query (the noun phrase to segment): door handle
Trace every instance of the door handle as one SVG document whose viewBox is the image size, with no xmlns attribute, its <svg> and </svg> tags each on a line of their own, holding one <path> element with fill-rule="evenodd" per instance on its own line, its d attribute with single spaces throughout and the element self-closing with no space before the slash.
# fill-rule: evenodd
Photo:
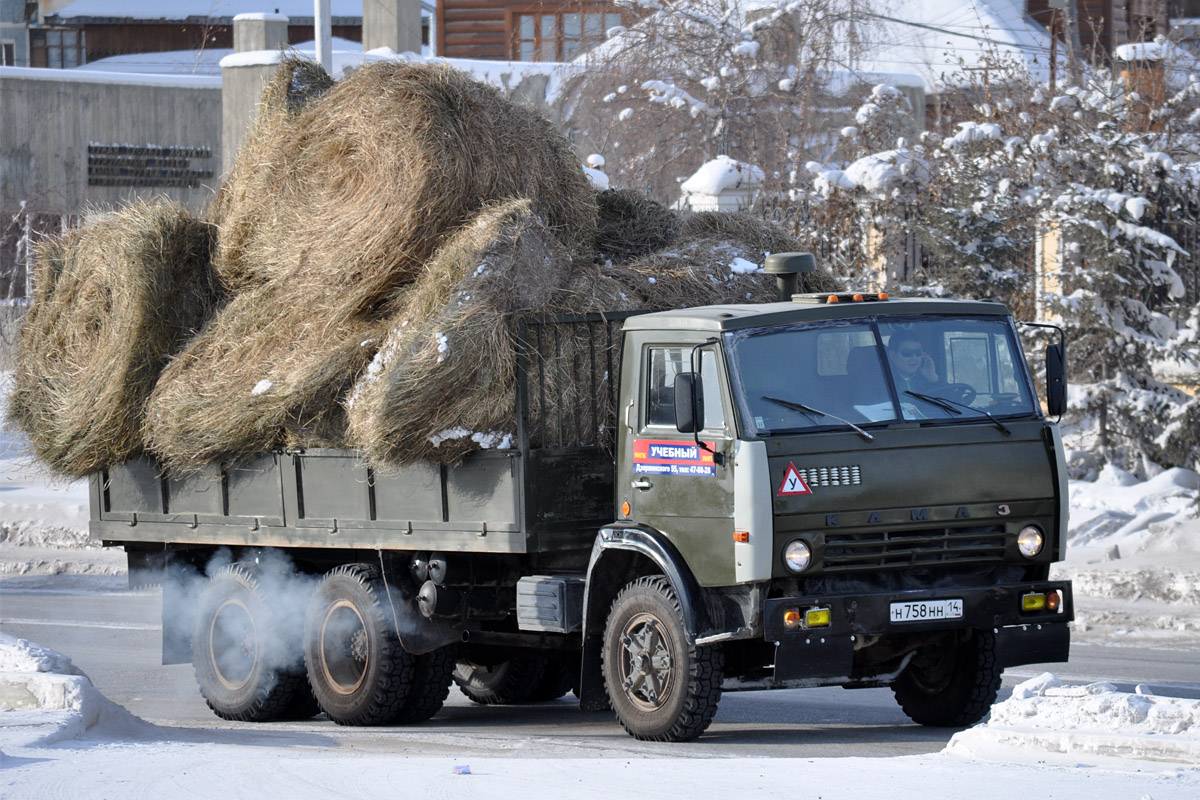
<svg viewBox="0 0 1200 800">
<path fill-rule="evenodd" d="M 632 482 L 631 486 L 633 488 L 645 491 L 652 488 L 653 484 L 650 480 L 643 478 Z"/>
</svg>

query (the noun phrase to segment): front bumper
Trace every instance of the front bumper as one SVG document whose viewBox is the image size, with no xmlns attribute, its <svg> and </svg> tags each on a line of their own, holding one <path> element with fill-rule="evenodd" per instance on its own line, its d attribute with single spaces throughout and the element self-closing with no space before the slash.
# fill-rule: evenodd
<svg viewBox="0 0 1200 800">
<path fill-rule="evenodd" d="M 1034 663 L 1067 661 L 1069 650 L 1069 623 L 1073 618 L 1073 601 L 1070 581 L 1048 581 L 977 588 L 954 588 L 832 596 L 768 599 L 764 604 L 764 638 L 776 644 L 774 676 L 775 681 L 828 678 L 855 678 L 855 651 L 864 646 L 866 637 L 926 637 L 931 633 L 972 629 L 993 630 L 997 637 L 997 655 L 1003 667 Z M 892 622 L 890 612 L 892 603 L 953 599 L 962 600 L 962 616 L 951 619 Z M 810 628 L 786 628 L 783 615 L 794 608 L 803 617 L 808 609 L 829 609 L 829 625 Z M 1046 592 L 1058 591 L 1063 601 L 1057 612 L 1022 612 L 1022 596 Z"/>
</svg>

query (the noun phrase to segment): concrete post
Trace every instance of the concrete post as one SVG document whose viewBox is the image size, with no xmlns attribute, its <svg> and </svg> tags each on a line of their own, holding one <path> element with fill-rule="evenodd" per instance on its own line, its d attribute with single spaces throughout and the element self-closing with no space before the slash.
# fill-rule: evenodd
<svg viewBox="0 0 1200 800">
<path fill-rule="evenodd" d="M 386 46 L 398 52 L 410 52 L 421 53 L 421 0 L 363 0 L 363 50 L 367 51 Z"/>
<path fill-rule="evenodd" d="M 288 43 L 288 17 L 274 14 L 242 14 L 234 17 L 234 32 L 235 52 L 266 51 L 262 60 L 251 58 L 253 62 L 239 63 L 235 58 L 232 66 L 222 66 L 222 103 L 220 175 L 224 178 L 232 168 L 237 152 L 249 131 L 257 114 L 259 101 L 265 84 L 275 73 L 277 64 L 269 51 L 277 51 Z"/>
<path fill-rule="evenodd" d="M 270 50 L 278 50 L 288 44 L 288 16 L 273 14 L 252 14 L 248 13 L 234 16 L 234 52 L 243 52 Z"/>
</svg>

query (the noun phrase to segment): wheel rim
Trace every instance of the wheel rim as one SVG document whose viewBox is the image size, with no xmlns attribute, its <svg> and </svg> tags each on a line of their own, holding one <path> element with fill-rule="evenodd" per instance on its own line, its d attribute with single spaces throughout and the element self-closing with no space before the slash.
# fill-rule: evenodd
<svg viewBox="0 0 1200 800">
<path fill-rule="evenodd" d="M 329 685 L 337 692 L 344 695 L 352 694 L 362 686 L 370 664 L 368 635 L 365 622 L 354 605 L 347 601 L 341 600 L 332 605 L 326 612 L 320 631 L 320 648 L 323 673 Z"/>
<path fill-rule="evenodd" d="M 642 711 L 654 711 L 660 709 L 670 701 L 674 685 L 675 667 L 671 654 L 673 641 L 667 629 L 657 617 L 647 613 L 634 615 L 624 626 L 618 639 L 622 650 L 619 662 L 622 688 L 632 704 Z"/>
<path fill-rule="evenodd" d="M 250 682 L 258 662 L 258 648 L 256 631 L 253 616 L 243 600 L 232 598 L 224 601 L 213 614 L 208 633 L 210 659 L 217 679 L 228 691 L 238 691 Z"/>
<path fill-rule="evenodd" d="M 957 650 L 953 645 L 943 644 L 936 647 L 929 653 L 918 653 L 909 669 L 914 685 L 926 694 L 936 694 L 945 689 L 953 677 L 957 663 Z"/>
</svg>

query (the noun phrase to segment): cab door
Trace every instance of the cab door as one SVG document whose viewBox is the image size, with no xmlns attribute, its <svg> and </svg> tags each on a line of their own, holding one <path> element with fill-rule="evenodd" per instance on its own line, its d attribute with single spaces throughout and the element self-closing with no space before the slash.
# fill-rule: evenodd
<svg viewBox="0 0 1200 800">
<path fill-rule="evenodd" d="M 684 556 L 695 577 L 703 585 L 726 585 L 734 582 L 732 457 L 728 457 L 735 429 L 728 412 L 731 407 L 723 365 L 717 345 L 700 342 L 667 344 L 636 340 L 630 344 L 635 351 L 624 360 L 623 386 L 636 387 L 635 396 L 625 395 L 621 418 L 617 497 L 619 508 L 629 503 L 628 519 L 663 532 Z M 692 357 L 697 345 L 696 357 L 703 397 L 704 426 L 697 436 L 721 456 L 697 446 L 696 435 L 677 431 L 674 407 L 675 375 L 692 371 Z"/>
</svg>

